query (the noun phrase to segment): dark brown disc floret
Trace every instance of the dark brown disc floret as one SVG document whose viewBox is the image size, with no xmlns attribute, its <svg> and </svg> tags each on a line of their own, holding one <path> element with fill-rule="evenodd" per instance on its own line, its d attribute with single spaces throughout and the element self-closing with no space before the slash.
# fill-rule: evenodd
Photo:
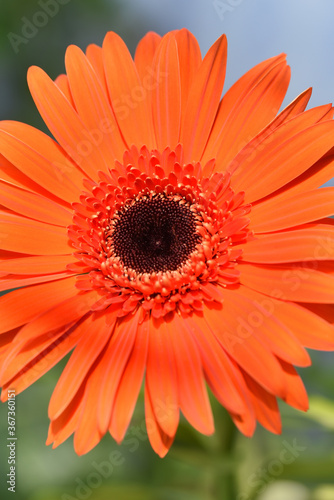
<svg viewBox="0 0 334 500">
<path fill-rule="evenodd" d="M 119 257 L 125 267 L 134 270 L 138 273 L 145 273 L 175 271 L 185 262 L 201 240 L 201 236 L 196 231 L 196 222 L 194 213 L 190 209 L 190 205 L 182 198 L 169 197 L 162 192 L 151 197 L 147 196 L 133 200 L 129 203 L 124 205 L 115 215 L 108 243 L 113 250 L 114 255 Z"/>
</svg>

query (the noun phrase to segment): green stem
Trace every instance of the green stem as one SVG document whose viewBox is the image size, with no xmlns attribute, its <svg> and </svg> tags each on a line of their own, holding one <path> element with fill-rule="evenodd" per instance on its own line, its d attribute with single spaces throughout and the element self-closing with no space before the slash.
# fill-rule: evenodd
<svg viewBox="0 0 334 500">
<path fill-rule="evenodd" d="M 220 440 L 220 444 L 218 452 L 220 457 L 223 457 L 225 465 L 216 469 L 215 488 L 217 494 L 216 498 L 224 500 L 237 500 L 237 481 L 236 477 L 237 467 L 235 453 L 235 448 L 238 432 L 234 424 L 227 411 L 222 408 L 218 415 L 219 423 L 217 421 L 217 431 L 219 434 Z"/>
</svg>

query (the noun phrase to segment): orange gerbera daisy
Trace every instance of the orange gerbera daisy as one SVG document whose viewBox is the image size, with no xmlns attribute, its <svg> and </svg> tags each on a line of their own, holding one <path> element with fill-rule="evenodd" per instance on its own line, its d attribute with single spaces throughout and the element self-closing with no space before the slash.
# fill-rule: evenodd
<svg viewBox="0 0 334 500">
<path fill-rule="evenodd" d="M 334 224 L 334 188 L 317 189 L 334 175 L 334 124 L 331 104 L 304 111 L 312 92 L 309 88 L 277 115 L 289 83 L 290 72 L 283 54 L 264 61 L 246 73 L 222 97 L 227 47 L 225 35 L 218 39 L 202 60 L 198 43 L 186 29 L 160 36 L 150 32 L 140 41 L 133 61 L 123 41 L 114 33 L 108 33 L 101 48 L 91 44 L 85 53 L 73 45 L 66 52 L 66 73 L 53 81 L 39 68 L 31 67 L 27 79 L 37 107 L 56 141 L 28 125 L 7 121 L 0 122 L 1 290 L 17 289 L 1 298 L 1 382 L 4 401 L 9 387 L 20 393 L 74 348 L 49 404 L 50 429 L 47 443 L 58 445 L 74 433 L 74 448 L 79 455 L 92 449 L 107 431 L 120 443 L 129 424 L 144 377 L 147 432 L 153 449 L 162 457 L 169 450 L 178 426 L 180 411 L 199 432 L 209 435 L 215 430 L 205 382 L 228 411 L 240 431 L 250 437 L 258 421 L 275 434 L 282 430 L 276 397 L 299 409 L 307 410 L 307 393 L 294 367 L 311 364 L 306 348 L 334 350 Z"/>
</svg>

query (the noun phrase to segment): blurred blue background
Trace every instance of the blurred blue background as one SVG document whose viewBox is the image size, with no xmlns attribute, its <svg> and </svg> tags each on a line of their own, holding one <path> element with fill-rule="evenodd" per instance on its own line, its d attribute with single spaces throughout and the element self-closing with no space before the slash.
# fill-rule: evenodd
<svg viewBox="0 0 334 500">
<path fill-rule="evenodd" d="M 16 498 L 28 500 L 72 500 L 76 498 L 90 498 L 94 500 L 145 500 L 149 499 L 206 500 L 210 499 L 247 500 L 334 500 L 334 383 L 333 354 L 312 353 L 313 367 L 303 371 L 302 375 L 311 397 L 311 410 L 306 416 L 283 405 L 283 436 L 274 436 L 259 428 L 251 441 L 238 434 L 229 455 L 221 454 L 222 442 L 231 431 L 225 412 L 213 402 L 217 433 L 211 438 L 203 437 L 182 423 L 172 450 L 164 461 L 155 456 L 144 438 L 133 452 L 126 444 L 119 448 L 108 436 L 88 456 L 76 457 L 70 440 L 55 450 L 44 446 L 48 428 L 47 408 L 50 395 L 65 362 L 60 364 L 17 398 L 18 469 Z M 112 30 L 121 35 L 133 53 L 140 38 L 150 29 L 162 34 L 170 30 L 185 27 L 192 31 L 199 41 L 203 54 L 222 33 L 228 34 L 229 52 L 225 90 L 249 68 L 267 58 L 286 51 L 292 70 L 291 84 L 284 105 L 310 86 L 314 87 L 310 107 L 332 102 L 334 98 L 334 2 L 330 0 L 226 0 L 222 1 L 190 0 L 93 0 L 0 0 L 0 119 L 12 119 L 26 122 L 46 130 L 34 106 L 26 84 L 26 71 L 30 65 L 39 65 L 53 78 L 64 71 L 64 55 L 67 45 L 74 43 L 84 49 L 90 42 L 101 44 L 107 30 Z M 8 468 L 5 441 L 7 434 L 7 405 L 0 405 L 1 450 L 1 498 L 12 498 L 6 490 L 5 477 Z M 95 483 L 92 474 L 97 471 L 94 464 L 108 461 L 111 450 L 121 450 L 123 461 L 110 475 Z M 54 12 L 43 26 L 29 32 L 28 23 L 39 19 L 36 13 L 44 9 L 40 6 L 57 2 Z M 293 446 L 295 439 L 301 449 L 290 464 L 283 464 L 279 461 L 280 453 L 287 446 Z M 238 493 L 236 498 L 231 498 L 223 483 L 227 476 L 232 476 Z M 135 412 L 134 425 L 141 425 L 144 419 L 142 398 Z"/>
</svg>

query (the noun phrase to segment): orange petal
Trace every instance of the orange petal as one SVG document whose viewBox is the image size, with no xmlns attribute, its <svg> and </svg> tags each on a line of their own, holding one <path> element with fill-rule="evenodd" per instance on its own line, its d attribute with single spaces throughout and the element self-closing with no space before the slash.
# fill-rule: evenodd
<svg viewBox="0 0 334 500">
<path fill-rule="evenodd" d="M 244 377 L 249 390 L 249 392 L 256 416 L 257 420 L 268 430 L 276 434 L 280 434 L 282 430 L 281 418 L 276 398 L 265 390 L 251 378 L 248 374 L 244 372 Z"/>
<path fill-rule="evenodd" d="M 77 47 L 73 45 L 67 48 L 65 59 L 65 63 L 71 91 L 78 114 L 87 128 L 95 138 L 97 144 L 105 162 L 105 170 L 113 167 L 115 159 L 121 160 L 123 156 L 125 145 L 118 130 L 118 126 L 113 112 L 108 101 L 105 91 L 91 65 L 82 51 Z"/>
<path fill-rule="evenodd" d="M 242 257 L 243 261 L 267 264 L 284 263 L 301 261 L 305 262 L 309 261 L 334 260 L 334 228 L 324 224 L 319 224 L 315 225 L 310 225 L 300 229 L 279 232 L 262 236 L 262 235 L 242 246 L 243 250 Z M 236 244 L 236 249 L 240 246 Z"/>
<path fill-rule="evenodd" d="M 334 309 L 332 304 L 301 304 L 302 306 L 313 313 L 320 318 L 324 319 L 327 324 L 329 323 L 332 326 L 334 326 Z M 331 338 L 333 337 L 327 337 L 329 338 L 327 339 Z M 329 349 L 327 350 L 331 350 L 333 349 Z M 328 349 L 323 349 L 326 350 Z"/>
<path fill-rule="evenodd" d="M 200 353 L 204 371 L 208 384 L 216 397 L 227 410 L 233 413 L 241 413 L 245 411 L 246 406 L 243 400 L 243 395 L 239 385 L 239 378 L 233 365 L 226 353 L 222 348 L 207 326 L 206 323 L 195 316 L 188 319 L 183 318 L 183 322 L 188 324 L 188 328 L 191 331 Z"/>
<path fill-rule="evenodd" d="M 44 71 L 37 67 L 33 66 L 28 69 L 28 82 L 31 94 L 42 117 L 52 134 L 67 153 L 82 169 L 85 173 L 93 179 L 97 179 L 97 172 L 104 169 L 104 159 L 100 150 L 99 143 L 101 139 L 101 131 L 89 130 L 80 118 L 69 102 L 52 80 L 48 77 Z"/>
<path fill-rule="evenodd" d="M 56 335 L 54 342 L 49 344 L 42 352 L 37 348 L 31 352 L 23 353 L 19 360 L 22 368 L 11 378 L 4 385 L 4 387 L 14 387 L 17 393 L 22 391 L 31 385 L 40 378 L 71 351 L 77 343 L 80 337 L 80 329 L 65 333 L 57 339 Z M 14 356 L 12 363 L 8 367 L 5 375 L 9 374 L 9 369 L 14 373 L 14 368 L 20 368 L 15 357 Z M 28 362 L 32 354 L 36 354 L 36 357 L 29 362 Z M 47 333 L 43 338 L 45 338 L 50 341 L 49 335 Z"/>
<path fill-rule="evenodd" d="M 74 259 L 72 255 L 59 256 L 51 255 L 53 256 L 46 255 L 48 256 L 33 256 L 17 258 L 11 258 L 7 260 L 0 261 L 0 272 L 12 274 L 31 275 L 53 273 L 59 273 L 65 271 L 68 264 L 72 263 Z"/>
<path fill-rule="evenodd" d="M 43 312 L 53 307 L 68 297 L 75 295 L 79 292 L 75 286 L 76 280 L 75 276 L 66 279 L 38 285 L 33 286 L 23 289 L 13 291 L 1 298 L 0 305 L 0 315 L 1 319 L 0 328 L 0 333 L 6 332 L 31 321 L 37 316 Z M 21 304 L 18 309 L 17 304 Z"/>
<path fill-rule="evenodd" d="M 240 78 L 236 81 L 223 97 L 220 105 L 215 124 L 214 124 L 205 153 L 209 159 L 213 157 L 210 151 L 213 148 L 208 146 L 215 143 L 220 131 L 220 127 L 224 124 L 226 120 L 235 115 L 238 109 L 241 109 L 243 101 L 251 94 L 253 90 L 270 71 L 278 64 L 285 61 L 286 55 L 284 54 L 280 54 L 258 64 L 252 68 Z M 274 109 L 272 112 L 272 119 L 276 113 Z"/>
<path fill-rule="evenodd" d="M 245 144 L 251 140 L 257 133 L 271 121 L 278 111 L 281 105 L 287 90 L 290 78 L 290 69 L 284 60 L 272 66 L 269 66 L 268 70 L 254 86 L 246 94 L 241 94 L 240 100 L 235 102 L 233 113 L 226 115 L 224 108 L 226 101 L 229 97 L 227 93 L 223 99 L 221 105 L 203 160 L 204 163 L 215 156 L 219 170 L 224 170 L 229 163 Z"/>
<path fill-rule="evenodd" d="M 285 380 L 286 393 L 282 399 L 289 405 L 295 408 L 303 411 L 307 410 L 309 406 L 308 401 L 308 397 L 303 383 L 300 377 L 297 372 L 293 366 L 287 363 L 282 360 L 279 360 L 280 364 L 281 364 Z"/>
<path fill-rule="evenodd" d="M 238 169 L 232 177 L 232 186 L 235 191 L 245 191 L 245 203 L 253 202 L 273 192 L 300 175 L 317 161 L 331 148 L 333 140 L 334 121 L 318 123 L 296 134 L 291 136 L 291 132 L 286 129 L 291 121 L 283 124 L 268 137 L 264 146 L 256 148 L 252 155 L 241 160 Z"/>
<path fill-rule="evenodd" d="M 102 48 L 94 44 L 89 44 L 86 50 L 86 55 L 88 60 L 92 66 L 99 80 L 100 85 L 103 87 L 105 94 L 108 99 L 108 90 L 107 86 L 103 60 L 103 53 Z"/>
<path fill-rule="evenodd" d="M 76 288 L 76 294 L 67 299 L 62 302 L 58 303 L 52 307 L 47 307 L 45 311 L 25 325 L 20 332 L 20 336 L 27 338 L 31 336 L 37 336 L 56 329 L 79 320 L 89 312 L 92 305 L 100 298 L 96 291 L 84 292 L 79 292 Z"/>
<path fill-rule="evenodd" d="M 236 177 L 241 173 L 243 168 L 247 168 L 257 149 L 263 150 L 275 136 L 271 137 L 274 131 L 277 137 L 281 134 L 281 140 L 289 136 L 293 136 L 311 126 L 322 121 L 326 118 L 328 111 L 332 109 L 330 104 L 316 107 L 299 114 L 299 110 L 304 108 L 309 100 L 310 94 L 306 91 L 299 96 L 266 126 L 251 140 L 246 141 L 245 145 L 228 165 L 227 170 Z M 247 159 L 249 163 L 242 163 Z M 283 129 L 281 126 L 284 124 Z"/>
<path fill-rule="evenodd" d="M 276 116 L 272 119 L 270 123 L 261 130 L 256 136 L 259 140 L 260 137 L 263 138 L 283 123 L 295 117 L 305 111 L 307 105 L 311 97 L 312 92 L 312 88 L 309 88 L 300 94 L 289 104 Z M 323 111 L 320 119 L 324 119 L 327 114 L 330 105 L 324 106 L 319 106 L 319 112 L 321 107 Z"/>
<path fill-rule="evenodd" d="M 331 216 L 334 212 L 334 187 L 326 187 L 328 188 L 317 189 L 310 191 L 298 193 L 290 197 L 285 195 L 283 200 L 281 195 L 275 196 L 252 207 L 250 228 L 257 233 L 265 233 L 285 229 L 326 217 Z"/>
<path fill-rule="evenodd" d="M 66 208 L 70 207 L 71 203 L 59 198 L 38 184 L 22 172 L 9 161 L 4 156 L 0 154 L 0 176 L 2 181 L 13 185 L 16 187 L 22 188 L 27 191 L 40 194 L 42 196 L 51 200 L 57 204 L 62 206 Z M 72 202 L 75 195 L 73 190 L 71 190 L 71 198 Z M 6 128 L 8 123 L 15 126 L 15 122 L 6 122 Z M 1 126 L 3 126 L 4 122 L 1 122 L 0 129 L 1 131 Z M 20 168 L 23 168 L 20 164 Z"/>
<path fill-rule="evenodd" d="M 312 88 L 310 87 L 300 94 L 287 106 L 282 111 L 278 116 L 283 117 L 285 121 L 294 117 L 301 113 L 305 110 L 308 103 L 311 97 L 312 92 Z M 275 121 L 278 117 L 274 118 Z"/>
<path fill-rule="evenodd" d="M 254 67 L 246 73 L 238 80 L 236 81 L 223 97 L 218 110 L 217 116 L 210 135 L 202 160 L 203 162 L 207 161 L 216 156 L 217 147 L 221 139 L 221 130 L 224 126 L 225 122 L 238 113 L 238 110 L 242 109 L 242 103 L 251 94 L 262 79 L 278 64 L 285 61 L 285 53 L 262 62 Z M 250 138 L 246 137 L 244 140 L 248 143 Z M 272 118 L 275 116 L 275 110 L 273 110 Z"/>
<path fill-rule="evenodd" d="M 74 447 L 77 454 L 81 455 L 91 450 L 101 439 L 103 435 L 98 425 L 98 400 L 100 392 L 104 389 L 101 385 L 101 380 L 104 374 L 103 371 L 104 366 L 102 360 L 106 355 L 106 350 L 104 353 L 91 369 L 91 371 L 87 378 L 87 382 L 85 388 L 85 396 L 82 405 L 82 412 L 80 417 L 78 426 L 75 433 L 74 440 Z M 123 389 L 130 391 L 125 395 L 128 401 L 129 398 L 129 393 L 131 393 L 131 400 L 132 398 L 133 385 Z M 141 381 L 141 377 L 138 384 L 138 379 L 133 380 L 135 385 L 140 387 Z M 141 348 L 146 346 L 140 345 L 138 351 L 142 352 Z M 132 363 L 133 351 L 132 353 L 129 362 Z M 129 373 L 128 368 L 129 364 L 128 363 L 125 373 Z M 120 392 L 122 384 L 121 381 L 118 395 Z M 102 314 L 101 319 L 105 318 Z M 117 411 L 115 407 L 113 411 Z M 122 411 L 124 409 L 118 408 Z"/>
<path fill-rule="evenodd" d="M 1 370 L 1 383 L 6 384 L 12 379 L 16 379 L 18 375 L 25 374 L 24 378 L 24 382 L 27 386 L 31 384 L 30 379 L 31 375 L 34 379 L 35 372 L 34 365 L 40 359 L 44 358 L 45 354 L 51 351 L 59 345 L 59 351 L 62 350 L 62 343 L 70 333 L 66 332 L 70 329 L 70 325 L 53 331 L 45 333 L 42 335 L 36 336 L 30 335 L 25 337 L 19 332 L 12 343 L 9 347 L 3 359 Z M 63 357 L 68 352 L 66 351 Z"/>
<path fill-rule="evenodd" d="M 0 247 L 5 250 L 14 251 L 20 250 L 20 252 L 32 255 L 66 255 L 72 253 L 73 249 L 70 245 L 67 234 L 66 228 L 62 227 L 54 226 L 15 215 L 0 212 L 1 233 L 0 236 Z"/>
<path fill-rule="evenodd" d="M 195 37 L 186 28 L 174 32 L 176 43 L 177 41 L 179 63 L 181 98 L 181 115 L 184 116 L 190 89 L 198 70 L 199 66 L 202 61 L 201 53 L 199 45 Z"/>
<path fill-rule="evenodd" d="M 204 375 L 199 351 L 192 336 L 184 324 L 176 313 L 173 319 L 173 326 L 167 324 L 169 333 L 173 344 L 175 360 L 177 369 L 180 408 L 185 417 L 191 424 L 196 429 L 200 432 L 208 435 L 214 433 L 214 423 L 211 408 L 204 381 Z"/>
<path fill-rule="evenodd" d="M 157 145 L 160 150 L 164 149 L 168 146 L 174 150 L 179 141 L 181 117 L 181 103 L 180 80 L 180 74 L 177 45 L 173 34 L 164 37 L 159 47 L 155 63 L 155 78 L 158 83 L 152 91 L 152 103 L 153 121 Z"/>
<path fill-rule="evenodd" d="M 78 199 L 81 192 L 83 175 L 78 170 L 71 160 L 68 159 L 59 147 L 50 137 L 34 128 L 24 124 L 15 122 L 3 121 L 0 124 L 0 148 L 3 155 L 28 177 L 54 195 L 60 199 L 70 203 Z M 34 191 L 34 185 L 31 185 L 30 189 Z"/>
<path fill-rule="evenodd" d="M 182 123 L 180 141 L 183 145 L 184 149 L 184 161 L 188 162 L 193 160 L 198 161 L 201 157 L 211 130 L 217 111 L 223 87 L 225 76 L 227 52 L 227 43 L 225 35 L 222 35 L 211 47 L 200 65 L 194 78 L 190 88 L 183 121 Z"/>
<path fill-rule="evenodd" d="M 179 383 L 177 379 L 177 374 L 171 336 L 169 330 L 166 325 L 164 319 L 158 320 L 151 318 L 149 325 L 149 344 L 147 360 L 146 377 L 146 384 L 149 390 L 151 403 L 153 407 L 154 413 L 159 425 L 164 432 L 171 436 L 175 434 L 179 421 L 179 396 L 178 391 Z"/>
<path fill-rule="evenodd" d="M 303 306 L 263 295 L 257 300 L 269 311 L 276 315 L 280 320 L 294 335 L 303 346 L 312 349 L 328 351 L 334 350 L 334 326 L 320 315 L 321 311 L 319 308 L 327 307 L 333 315 L 333 305 L 328 305 L 306 304 Z"/>
<path fill-rule="evenodd" d="M 332 304 L 334 296 L 334 277 L 326 273 L 316 270 L 311 266 L 318 266 L 317 262 L 303 264 L 267 266 L 254 265 L 242 263 L 238 266 L 240 273 L 240 282 L 246 286 L 267 295 L 286 300 L 315 303 L 325 303 Z"/>
<path fill-rule="evenodd" d="M 152 78 L 151 70 L 154 57 L 156 50 L 161 40 L 161 36 L 156 33 L 151 31 L 146 34 L 140 41 L 137 46 L 136 49 L 134 60 L 139 76 L 143 84 L 147 84 L 151 77 Z"/>
<path fill-rule="evenodd" d="M 239 430 L 241 432 L 246 436 L 248 437 L 252 437 L 254 433 L 256 426 L 256 422 L 255 413 L 253 407 L 252 408 L 252 414 L 250 411 L 241 415 L 237 414 L 231 414 L 231 417 L 235 425 Z"/>
<path fill-rule="evenodd" d="M 18 169 L 6 158 L 0 153 L 0 170 L 1 180 L 11 183 L 17 186 L 31 191 L 39 192 L 44 189 L 39 186 L 39 185 L 33 182 L 30 178 L 25 175 Z M 1 129 L 1 123 L 0 126 Z"/>
<path fill-rule="evenodd" d="M 138 325 L 138 329 L 134 347 L 119 384 L 118 390 L 115 398 L 109 430 L 114 439 L 120 443 L 124 437 L 132 416 L 136 403 L 142 382 L 146 364 L 149 333 L 147 321 L 142 324 Z"/>
<path fill-rule="evenodd" d="M 11 275 L 7 277 L 0 280 L 0 291 L 9 290 L 14 288 L 25 287 L 30 285 L 62 279 L 72 276 L 74 274 L 71 272 L 64 272 L 62 273 L 57 273 L 53 274 L 45 275 L 32 276 L 28 277 L 24 275 Z"/>
<path fill-rule="evenodd" d="M 86 453 L 96 445 L 101 439 L 105 432 L 101 432 L 98 425 L 98 402 L 99 396 L 103 388 L 101 381 L 104 375 L 104 361 L 109 355 L 108 349 L 105 349 L 95 361 L 84 380 L 81 384 L 72 401 L 76 401 L 77 395 L 84 392 L 81 402 L 81 410 L 77 420 L 74 439 L 74 449 L 79 456 Z M 101 328 L 107 335 L 107 342 L 110 338 L 109 333 L 113 328 L 107 325 L 105 321 L 105 315 L 101 314 Z M 56 420 L 60 419 L 63 414 L 66 414 L 72 403 L 70 403 Z M 105 345 L 103 340 L 103 346 Z"/>
<path fill-rule="evenodd" d="M 282 199 L 284 194 L 288 196 L 294 195 L 300 192 L 307 191 L 310 189 L 318 188 L 324 184 L 332 179 L 334 175 L 334 160 L 333 149 L 317 162 L 303 174 L 296 179 L 296 182 L 291 182 L 286 186 L 285 193 L 283 190 Z"/>
<path fill-rule="evenodd" d="M 240 366 L 232 359 L 230 359 L 231 363 L 233 367 L 238 380 L 238 384 L 240 392 L 244 401 L 245 407 L 241 413 L 234 413 L 230 412 L 231 417 L 235 424 L 238 429 L 246 436 L 250 437 L 253 435 L 256 428 L 256 417 L 254 409 L 251 401 L 251 397 L 247 386 L 245 382 L 244 376 L 241 372 Z"/>
<path fill-rule="evenodd" d="M 80 414 L 78 417 L 73 443 L 76 454 L 80 456 L 88 452 L 98 444 L 103 436 L 98 427 L 97 422 L 97 414 L 96 405 L 100 388 L 99 380 L 97 378 L 97 371 L 92 371 L 85 386 L 85 393 L 82 401 Z"/>
<path fill-rule="evenodd" d="M 50 224 L 66 227 L 72 222 L 72 216 L 71 212 L 60 205 L 55 203 L 47 198 L 37 194 L 19 188 L 4 181 L 0 181 L 0 203 L 6 207 L 16 212 L 32 219 Z"/>
<path fill-rule="evenodd" d="M 84 394 L 84 386 L 78 392 L 75 397 L 71 402 L 64 412 L 55 420 L 51 421 L 49 428 L 47 440 L 46 445 L 53 443 L 52 449 L 58 446 L 63 442 L 76 430 L 82 410 L 82 402 Z"/>
<path fill-rule="evenodd" d="M 115 397 L 127 363 L 134 345 L 139 317 L 138 312 L 135 317 L 125 317 L 122 321 L 117 320 L 112 338 L 105 352 L 103 360 L 100 363 L 103 375 L 101 377 L 101 389 L 98 404 L 98 422 L 99 428 L 102 433 L 106 432 L 110 424 L 113 405 Z"/>
<path fill-rule="evenodd" d="M 98 317 L 93 313 L 80 325 L 81 337 L 76 347 L 58 381 L 51 398 L 49 406 L 49 418 L 52 420 L 59 416 L 73 398 L 94 362 L 102 351 L 109 339 L 110 333 L 110 327 L 106 324 L 104 315 Z"/>
<path fill-rule="evenodd" d="M 172 437 L 164 432 L 159 425 L 154 412 L 152 403 L 150 397 L 149 391 L 146 383 L 145 388 L 145 415 L 148 438 L 154 451 L 162 458 L 166 455 L 174 440 L 174 434 Z"/>
<path fill-rule="evenodd" d="M 16 328 L 14 329 L 1 334 L 0 337 L 0 362 L 2 363 L 8 353 L 8 349 L 11 345 L 15 338 L 20 328 Z"/>
<path fill-rule="evenodd" d="M 324 189 L 324 200 L 326 197 L 328 188 L 317 189 L 321 186 L 332 179 L 334 175 L 334 156 L 331 149 L 321 159 L 296 178 L 285 185 L 265 199 L 261 201 L 253 207 L 257 219 L 258 213 L 261 209 L 262 203 L 265 207 L 268 201 L 268 207 L 275 206 L 277 201 L 280 205 L 280 211 L 285 208 L 285 203 L 294 203 L 295 197 L 297 204 L 301 200 L 303 196 L 309 196 L 315 199 L 319 207 L 310 203 L 305 206 L 305 213 L 309 213 L 313 209 L 316 214 L 318 209 L 320 214 L 326 211 L 318 197 L 320 198 L 322 190 Z M 297 220 L 303 216 L 297 213 L 296 216 Z M 289 220 L 292 220 L 294 213 L 292 212 Z M 317 192 L 316 195 L 313 190 Z M 299 207 L 296 205 L 296 209 Z"/>
<path fill-rule="evenodd" d="M 104 63 L 109 93 L 112 104 L 119 127 L 125 140 L 129 146 L 134 145 L 140 148 L 145 144 L 150 150 L 154 144 L 152 124 L 150 118 L 149 97 L 150 89 L 146 88 L 141 82 L 136 68 L 131 56 L 123 40 L 116 33 L 110 32 L 106 36 L 103 43 L 103 49 Z"/>
<path fill-rule="evenodd" d="M 227 295 L 227 301 L 222 310 L 218 310 L 206 308 L 204 317 L 213 333 L 219 341 L 222 346 L 237 363 L 241 366 L 265 389 L 271 393 L 279 396 L 284 394 L 284 384 L 281 368 L 276 358 L 270 351 L 264 343 L 258 340 L 257 336 L 253 335 L 253 331 L 248 326 L 238 308 L 235 300 L 236 296 L 234 294 L 231 301 Z M 266 376 L 271 372 L 271 377 Z"/>
<path fill-rule="evenodd" d="M 311 192 L 308 190 L 313 190 L 318 188 L 334 177 L 334 156 L 331 150 L 318 161 L 302 174 L 295 179 L 291 181 L 267 198 L 269 200 L 274 198 L 280 201 L 281 205 L 285 204 L 286 199 L 289 203 L 290 198 L 298 195 L 303 196 L 301 194 Z"/>
<path fill-rule="evenodd" d="M 71 92 L 69 84 L 67 75 L 63 74 L 61 74 L 55 79 L 55 83 L 65 96 L 70 103 L 73 108 L 75 108 L 75 106 Z"/>
<path fill-rule="evenodd" d="M 252 335 L 275 355 L 293 364 L 300 366 L 309 366 L 311 363 L 310 357 L 299 341 L 280 319 L 279 315 L 274 314 L 273 310 L 274 308 L 270 301 L 263 300 L 264 296 L 242 286 L 237 290 L 224 290 L 224 301 L 225 307 L 230 307 L 236 311 L 235 307 L 231 306 L 232 303 L 238 303 L 238 309 L 243 311 L 242 317 L 237 315 L 237 321 L 239 324 L 237 328 L 237 334 L 239 334 L 242 341 L 242 335 Z"/>
</svg>

